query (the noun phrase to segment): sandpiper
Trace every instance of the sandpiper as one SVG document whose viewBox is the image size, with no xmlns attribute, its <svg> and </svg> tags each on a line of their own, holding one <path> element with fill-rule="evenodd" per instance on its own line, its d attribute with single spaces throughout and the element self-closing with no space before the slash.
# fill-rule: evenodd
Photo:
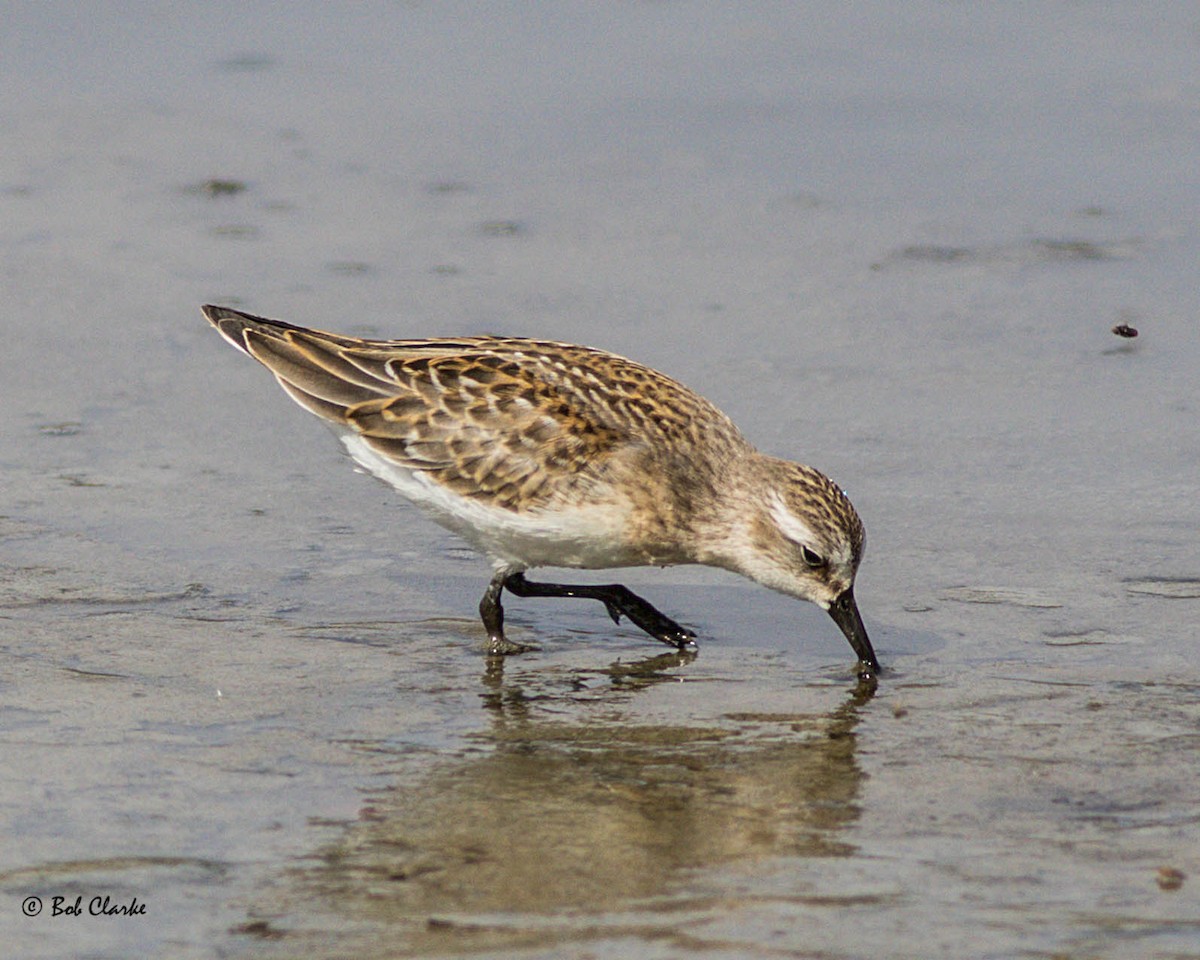
<svg viewBox="0 0 1200 960">
<path fill-rule="evenodd" d="M 828 611 L 860 659 L 860 677 L 871 679 L 880 668 L 859 613 L 853 589 L 864 546 L 864 526 L 843 490 L 812 467 L 764 455 L 709 401 L 668 376 L 618 355 L 580 345 L 507 337 L 370 340 L 337 335 L 210 305 L 202 312 L 230 343 L 267 367 L 293 400 L 332 425 L 352 459 L 478 548 L 490 561 L 494 572 L 479 607 L 492 655 L 529 649 L 506 639 L 501 595 L 504 590 L 521 597 L 582 597 L 602 601 L 615 622 L 623 614 L 647 634 L 679 649 L 693 645 L 695 635 L 622 585 L 574 585 L 528 581 L 524 571 L 541 566 L 595 569 L 647 565 L 702 564 L 727 569 Z"/>
</svg>

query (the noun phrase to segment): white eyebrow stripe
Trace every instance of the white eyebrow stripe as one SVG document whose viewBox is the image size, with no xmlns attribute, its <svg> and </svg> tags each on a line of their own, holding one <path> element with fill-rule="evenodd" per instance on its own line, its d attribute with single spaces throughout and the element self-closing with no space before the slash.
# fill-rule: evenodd
<svg viewBox="0 0 1200 960">
<path fill-rule="evenodd" d="M 783 534 L 789 539 L 799 544 L 806 545 L 815 545 L 819 539 L 811 528 L 788 509 L 780 496 L 776 493 L 772 493 L 769 502 L 769 509 L 771 517 Z"/>
</svg>

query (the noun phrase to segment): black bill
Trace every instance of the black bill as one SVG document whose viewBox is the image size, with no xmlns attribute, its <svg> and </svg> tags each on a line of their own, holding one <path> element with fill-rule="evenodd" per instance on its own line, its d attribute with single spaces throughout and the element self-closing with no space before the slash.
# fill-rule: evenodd
<svg viewBox="0 0 1200 960">
<path fill-rule="evenodd" d="M 852 587 L 841 594 L 828 608 L 828 613 L 843 632 L 860 661 L 877 673 L 880 669 L 878 661 L 869 639 L 858 609 Z"/>
</svg>

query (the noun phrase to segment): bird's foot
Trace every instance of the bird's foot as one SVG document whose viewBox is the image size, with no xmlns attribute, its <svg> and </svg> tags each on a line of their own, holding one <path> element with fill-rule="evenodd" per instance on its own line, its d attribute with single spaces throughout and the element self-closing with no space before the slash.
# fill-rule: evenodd
<svg viewBox="0 0 1200 960">
<path fill-rule="evenodd" d="M 696 634 L 665 615 L 652 605 L 635 594 L 622 588 L 621 591 L 604 598 L 607 609 L 614 622 L 619 622 L 619 614 L 624 614 L 634 624 L 649 635 L 662 642 L 682 650 L 696 648 Z"/>
<path fill-rule="evenodd" d="M 509 640 L 503 635 L 494 635 L 489 637 L 486 649 L 487 656 L 506 656 L 539 650 L 538 645 L 519 643 Z"/>
</svg>

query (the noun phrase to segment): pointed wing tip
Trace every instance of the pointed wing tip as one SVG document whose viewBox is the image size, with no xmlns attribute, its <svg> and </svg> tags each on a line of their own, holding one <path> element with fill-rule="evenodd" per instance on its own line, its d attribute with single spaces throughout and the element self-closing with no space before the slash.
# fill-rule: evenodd
<svg viewBox="0 0 1200 960">
<path fill-rule="evenodd" d="M 224 320 L 246 321 L 259 319 L 230 308 L 209 304 L 201 305 L 201 311 L 209 322 L 217 326 Z"/>
<path fill-rule="evenodd" d="M 242 352 L 262 361 L 251 349 L 250 336 L 255 333 L 264 339 L 282 337 L 287 335 L 289 331 L 300 329 L 286 323 L 254 315 L 230 308 L 210 304 L 202 305 L 201 310 L 205 317 L 227 341 Z"/>
<path fill-rule="evenodd" d="M 248 346 L 245 337 L 245 333 L 249 327 L 250 317 L 230 309 L 213 305 L 204 305 L 200 308 L 205 317 L 230 344 L 242 352 L 249 354 Z"/>
</svg>

